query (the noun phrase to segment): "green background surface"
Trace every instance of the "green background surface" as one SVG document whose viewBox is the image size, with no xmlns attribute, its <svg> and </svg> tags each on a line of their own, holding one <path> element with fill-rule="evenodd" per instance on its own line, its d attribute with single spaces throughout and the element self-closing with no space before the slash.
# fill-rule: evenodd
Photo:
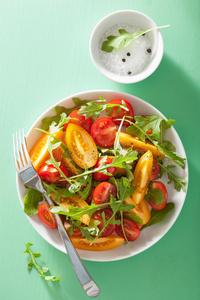
<svg viewBox="0 0 200 300">
<path fill-rule="evenodd" d="M 95 89 L 108 89 L 130 93 L 143 99 L 155 106 L 168 118 L 176 119 L 175 128 L 181 138 L 187 154 L 190 175 L 188 192 L 182 212 L 171 230 L 155 245 L 141 254 L 121 261 L 101 263 L 85 261 L 85 265 L 102 290 L 98 299 L 145 299 L 150 300 L 183 299 L 200 299 L 200 257 L 200 230 L 199 172 L 200 168 L 199 157 L 200 141 L 199 137 L 200 81 L 199 31 L 200 25 L 200 0 L 181 1 L 175 0 L 142 0 L 138 1 L 132 0 L 58 0 L 0 0 L 0 88 L 1 168 L 0 178 L 1 186 L 1 195 L 0 284 L 0 299 L 5 300 L 66 299 L 64 300 L 88 299 L 78 282 L 71 266 L 68 256 L 55 249 L 42 239 L 30 224 L 23 212 L 19 203 L 16 187 L 15 171 L 12 148 L 12 133 L 23 127 L 27 131 L 35 120 L 50 106 L 59 100 L 74 93 Z M 147 79 L 139 83 L 128 85 L 118 84 L 102 76 L 93 66 L 89 53 L 89 38 L 94 27 L 99 20 L 111 12 L 125 9 L 138 10 L 148 15 L 159 25 L 171 24 L 170 28 L 162 30 L 164 41 L 164 57 L 157 71 Z M 48 267 L 53 275 L 63 275 L 59 283 L 47 282 L 40 277 L 34 269 L 30 272 L 26 270 L 28 259 L 27 254 L 23 254 L 26 241 L 34 243 L 33 250 L 42 253 L 42 257 L 37 261 Z"/>
</svg>

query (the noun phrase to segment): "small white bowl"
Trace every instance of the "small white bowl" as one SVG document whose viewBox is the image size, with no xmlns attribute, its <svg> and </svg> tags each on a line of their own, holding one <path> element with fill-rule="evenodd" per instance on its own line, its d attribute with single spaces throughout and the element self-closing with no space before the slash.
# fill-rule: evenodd
<svg viewBox="0 0 200 300">
<path fill-rule="evenodd" d="M 122 24 L 136 28 L 140 28 L 141 30 L 145 30 L 153 28 L 158 27 L 153 20 L 144 14 L 137 11 L 127 10 L 122 10 L 110 14 L 102 19 L 96 26 L 93 31 L 91 35 L 90 42 L 90 53 L 92 60 L 98 71 L 108 78 L 116 82 L 128 84 L 138 82 L 143 80 L 152 74 L 156 70 L 160 63 L 163 56 L 164 47 L 163 40 L 160 30 L 154 30 L 148 33 L 148 37 L 151 43 L 151 57 L 149 62 L 140 73 L 138 73 L 135 75 L 119 75 L 108 70 L 103 64 L 100 57 L 100 43 L 103 35 L 111 28 L 118 24 Z"/>
</svg>

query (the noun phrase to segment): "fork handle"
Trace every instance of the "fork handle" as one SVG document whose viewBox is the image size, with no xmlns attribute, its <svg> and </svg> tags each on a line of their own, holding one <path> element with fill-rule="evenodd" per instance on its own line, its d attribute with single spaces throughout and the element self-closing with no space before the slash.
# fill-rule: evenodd
<svg viewBox="0 0 200 300">
<path fill-rule="evenodd" d="M 91 277 L 84 265 L 80 257 L 72 243 L 66 231 L 60 218 L 57 214 L 55 214 L 58 226 L 58 230 L 59 232 L 66 249 L 75 272 L 78 279 L 81 285 L 86 293 L 89 297 L 96 297 L 100 294 L 100 290 L 99 288 Z M 51 206 L 53 206 L 54 205 L 51 199 L 44 192 L 44 196 Z"/>
</svg>

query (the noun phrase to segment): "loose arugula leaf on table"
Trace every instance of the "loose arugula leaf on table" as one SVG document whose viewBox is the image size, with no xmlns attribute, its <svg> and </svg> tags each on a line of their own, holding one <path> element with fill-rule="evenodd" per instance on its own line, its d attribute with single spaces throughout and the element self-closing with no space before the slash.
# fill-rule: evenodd
<svg viewBox="0 0 200 300">
<path fill-rule="evenodd" d="M 150 188 L 152 189 L 148 189 L 148 193 L 145 195 L 145 199 L 148 203 L 149 199 L 150 199 L 157 205 L 161 204 L 165 202 L 165 199 L 163 194 L 162 191 L 156 188 Z"/>
<path fill-rule="evenodd" d="M 159 27 L 158 27 L 142 31 L 137 31 L 134 33 L 133 34 L 129 33 L 124 29 L 120 29 L 118 30 L 120 35 L 119 36 L 115 36 L 111 35 L 107 37 L 107 40 L 103 42 L 101 49 L 101 50 L 109 53 L 113 51 L 114 50 L 117 52 L 121 47 L 125 47 L 124 48 L 130 45 L 133 40 L 140 36 L 153 30 L 161 29 L 162 28 L 168 27 L 171 25 L 167 25 Z"/>
<path fill-rule="evenodd" d="M 113 104 L 109 103 L 105 104 L 98 104 L 94 102 L 89 102 L 85 105 L 82 106 L 79 110 L 78 114 L 85 117 L 87 119 L 93 116 L 94 114 L 95 119 L 99 118 L 103 111 L 107 110 L 107 116 L 111 116 L 110 115 L 112 112 L 114 107 L 118 107 L 119 110 L 123 109 L 127 111 L 128 111 L 128 107 L 127 109 L 125 102 L 123 101 L 121 105 L 119 104 Z M 101 101 L 107 101 L 101 97 L 100 96 Z"/>
<path fill-rule="evenodd" d="M 50 125 L 54 122 L 57 124 L 58 124 L 60 120 L 60 116 L 63 112 L 64 113 L 68 116 L 69 114 L 75 110 L 77 110 L 82 107 L 81 106 L 94 101 L 95 102 L 100 100 L 82 100 L 78 98 L 72 98 L 72 102 L 73 101 L 75 105 L 73 107 L 69 108 L 68 108 L 61 106 L 56 106 L 54 109 L 56 113 L 56 115 L 51 117 L 44 118 L 42 121 L 42 127 L 40 127 L 44 130 L 48 130 Z"/>
<path fill-rule="evenodd" d="M 151 212 L 151 217 L 150 221 L 146 224 L 142 226 L 141 230 L 143 230 L 145 228 L 160 222 L 164 220 L 171 211 L 175 208 L 175 204 L 171 202 L 170 202 L 166 204 L 165 208 L 164 208 L 161 210 L 156 210 L 152 209 Z"/>
<path fill-rule="evenodd" d="M 38 203 L 42 201 L 43 200 L 43 196 L 42 195 L 40 192 L 35 190 L 36 189 L 29 188 L 28 192 L 25 197 L 23 202 L 24 204 L 24 211 L 28 216 L 32 216 L 38 213 Z"/>
<path fill-rule="evenodd" d="M 170 169 L 176 167 L 173 165 L 169 165 L 165 166 L 158 161 L 158 162 L 160 166 L 161 171 L 162 169 L 162 173 L 165 172 L 166 172 L 169 180 L 168 183 L 169 185 L 173 180 L 174 184 L 174 188 L 178 191 L 180 191 L 182 189 L 185 193 L 186 189 L 186 186 L 187 182 L 184 178 L 178 177 L 173 173 L 168 169 Z"/>
<path fill-rule="evenodd" d="M 35 257 L 36 258 L 41 256 L 41 254 L 40 253 L 36 253 L 31 251 L 30 246 L 34 245 L 31 243 L 26 243 L 26 251 L 25 249 L 24 253 L 28 253 L 30 256 L 31 260 L 28 264 L 28 270 L 32 269 L 32 268 L 34 265 L 41 277 L 48 281 L 60 281 L 58 280 L 62 277 L 61 276 L 57 277 L 53 276 L 45 276 L 44 273 L 45 273 L 49 270 L 48 269 L 47 267 L 42 267 L 36 263 Z"/>
</svg>

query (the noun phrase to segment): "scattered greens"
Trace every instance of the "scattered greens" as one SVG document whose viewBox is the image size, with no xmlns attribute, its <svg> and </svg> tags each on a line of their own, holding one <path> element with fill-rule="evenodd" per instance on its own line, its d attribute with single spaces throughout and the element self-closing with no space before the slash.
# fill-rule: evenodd
<svg viewBox="0 0 200 300">
<path fill-rule="evenodd" d="M 152 188 L 150 189 L 149 187 L 148 192 L 145 197 L 145 200 L 148 202 L 150 198 L 156 205 L 159 205 L 165 202 L 165 199 L 163 194 L 162 191 L 156 188 Z"/>
<path fill-rule="evenodd" d="M 27 270 L 33 269 L 32 268 L 34 265 L 41 277 L 48 281 L 60 281 L 58 280 L 62 277 L 61 276 L 57 277 L 53 276 L 48 276 L 44 275 L 48 270 L 48 268 L 46 267 L 42 267 L 36 263 L 35 257 L 36 259 L 42 255 L 39 253 L 32 252 L 30 248 L 33 244 L 31 243 L 26 243 L 26 251 L 25 249 L 24 253 L 28 253 L 30 256 L 31 261 L 28 264 Z"/>
<path fill-rule="evenodd" d="M 170 212 L 174 209 L 175 205 L 174 203 L 170 202 L 168 203 L 167 203 L 165 207 L 161 210 L 157 210 L 153 209 L 151 211 L 151 217 L 150 221 L 146 224 L 142 226 L 141 230 L 145 228 L 160 222 L 164 220 Z"/>
<path fill-rule="evenodd" d="M 106 41 L 104 41 L 102 45 L 101 50 L 109 53 L 113 51 L 114 50 L 117 52 L 120 48 L 129 46 L 132 42 L 133 41 L 138 37 L 151 31 L 167 27 L 171 26 L 170 25 L 166 25 L 164 26 L 158 27 L 150 29 L 143 31 L 136 31 L 136 32 L 132 34 L 127 32 L 125 29 L 120 29 L 118 30 L 120 35 L 118 36 L 111 36 L 113 35 L 108 36 Z"/>
</svg>

